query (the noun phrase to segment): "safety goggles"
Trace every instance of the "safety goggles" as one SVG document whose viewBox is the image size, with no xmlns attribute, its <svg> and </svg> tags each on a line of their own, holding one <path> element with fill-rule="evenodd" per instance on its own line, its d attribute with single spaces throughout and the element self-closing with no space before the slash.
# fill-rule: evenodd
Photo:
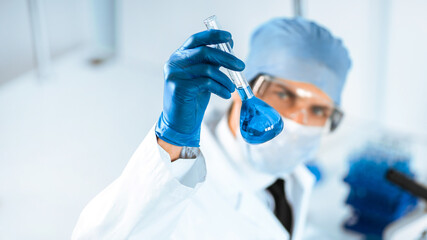
<svg viewBox="0 0 427 240">
<path fill-rule="evenodd" d="M 332 131 L 337 128 L 343 117 L 343 112 L 334 104 L 332 100 L 315 92 L 296 86 L 289 81 L 284 80 L 265 74 L 259 74 L 251 84 L 253 89 L 253 92 L 261 99 L 277 110 L 281 115 L 304 125 L 311 126 L 324 126 L 330 123 L 330 130 Z"/>
</svg>

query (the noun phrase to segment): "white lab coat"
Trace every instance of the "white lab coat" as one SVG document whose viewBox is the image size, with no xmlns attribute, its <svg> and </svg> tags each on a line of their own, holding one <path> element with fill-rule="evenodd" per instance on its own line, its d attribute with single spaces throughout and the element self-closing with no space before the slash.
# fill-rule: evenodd
<svg viewBox="0 0 427 240">
<path fill-rule="evenodd" d="M 203 126 L 199 151 L 195 159 L 179 159 L 171 163 L 169 156 L 157 143 L 154 128 L 149 132 L 130 160 L 120 177 L 93 199 L 82 212 L 73 233 L 72 239 L 216 239 L 289 239 L 289 234 L 274 215 L 274 200 L 264 189 L 276 180 L 273 177 L 261 174 L 254 170 L 244 159 L 236 139 L 232 136 L 225 117 L 211 128 Z M 314 181 L 314 176 L 301 164 L 289 175 L 282 176 L 285 180 L 288 199 L 292 207 L 294 221 L 292 239 L 301 239 L 303 235 L 309 197 Z"/>
</svg>

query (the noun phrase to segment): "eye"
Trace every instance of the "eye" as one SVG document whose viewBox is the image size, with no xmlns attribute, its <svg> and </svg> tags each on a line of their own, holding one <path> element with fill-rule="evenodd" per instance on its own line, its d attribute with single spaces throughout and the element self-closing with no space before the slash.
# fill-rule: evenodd
<svg viewBox="0 0 427 240">
<path fill-rule="evenodd" d="M 289 100 L 293 98 L 293 95 L 287 91 L 279 91 L 281 92 L 276 92 L 276 93 L 282 101 L 283 100 Z"/>
<path fill-rule="evenodd" d="M 321 117 L 326 117 L 327 115 L 327 111 L 325 107 L 319 106 L 313 106 L 311 109 L 312 113 L 316 116 Z"/>
<path fill-rule="evenodd" d="M 289 98 L 289 95 L 285 92 L 280 92 L 278 93 L 277 93 L 280 98 L 282 99 Z"/>
</svg>

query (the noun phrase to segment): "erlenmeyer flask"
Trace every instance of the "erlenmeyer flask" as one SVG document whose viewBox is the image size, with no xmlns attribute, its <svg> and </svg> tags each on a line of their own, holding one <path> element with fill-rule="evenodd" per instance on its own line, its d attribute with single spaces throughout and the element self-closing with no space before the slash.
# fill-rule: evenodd
<svg viewBox="0 0 427 240">
<path fill-rule="evenodd" d="M 240 127 L 242 136 L 244 140 L 251 144 L 260 144 L 272 139 L 282 131 L 283 127 L 283 122 L 279 113 L 273 108 L 261 100 L 255 97 L 247 81 L 241 72 L 238 72 L 227 69 L 230 77 L 237 89 L 242 101 L 241 113 L 240 114 Z M 218 22 L 216 20 L 216 16 L 212 16 L 203 21 L 208 29 L 220 29 Z M 229 43 L 222 43 L 214 45 L 215 47 L 230 54 L 234 55 L 231 47 Z"/>
</svg>

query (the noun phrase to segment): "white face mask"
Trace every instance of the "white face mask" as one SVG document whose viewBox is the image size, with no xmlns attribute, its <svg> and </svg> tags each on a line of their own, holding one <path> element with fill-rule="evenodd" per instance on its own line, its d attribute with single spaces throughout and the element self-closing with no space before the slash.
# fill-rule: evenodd
<svg viewBox="0 0 427 240">
<path fill-rule="evenodd" d="M 318 149 L 324 129 L 323 127 L 304 126 L 284 117 L 282 117 L 284 124 L 284 128 L 282 133 L 266 143 L 255 145 L 251 145 L 244 142 L 243 146 L 246 156 L 249 161 L 256 169 L 265 173 L 276 175 L 290 172 L 299 164 L 314 157 Z"/>
</svg>

